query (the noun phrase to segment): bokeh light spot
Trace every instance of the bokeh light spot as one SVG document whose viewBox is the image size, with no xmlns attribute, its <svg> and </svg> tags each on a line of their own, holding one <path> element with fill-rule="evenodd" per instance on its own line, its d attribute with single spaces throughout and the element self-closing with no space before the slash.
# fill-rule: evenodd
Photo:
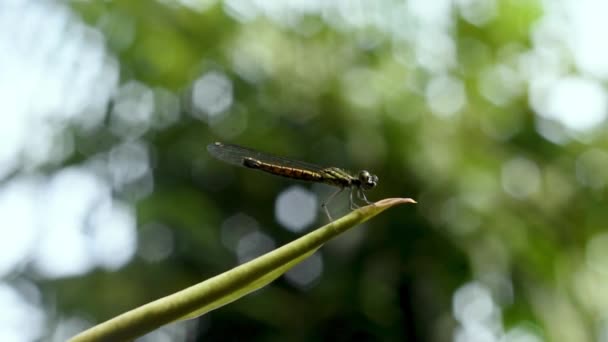
<svg viewBox="0 0 608 342">
<path fill-rule="evenodd" d="M 447 33 L 431 28 L 424 27 L 428 30 L 420 31 L 416 38 L 416 60 L 418 64 L 429 72 L 435 74 L 441 74 L 446 72 L 456 65 L 456 48 L 454 40 Z"/>
<path fill-rule="evenodd" d="M 309 289 L 321 276 L 323 269 L 323 260 L 318 251 L 306 259 L 301 262 L 285 273 L 285 277 L 287 281 L 301 289 Z"/>
<path fill-rule="evenodd" d="M 456 3 L 460 11 L 461 16 L 467 21 L 472 24 L 477 26 L 481 26 L 487 23 L 493 19 L 497 14 L 497 7 L 496 0 L 455 0 Z"/>
<path fill-rule="evenodd" d="M 426 23 L 433 23 L 441 27 L 447 26 L 450 21 L 450 16 L 452 13 L 452 2 L 448 0 L 427 1 L 423 0 L 412 0 L 407 2 L 407 8 L 413 16 Z"/>
<path fill-rule="evenodd" d="M 0 90 L 2 101 L 2 124 L 0 130 L 2 141 L 0 145 L 0 178 L 20 166 L 23 157 L 25 166 L 34 168 L 49 162 L 58 163 L 72 153 L 73 147 L 70 135 L 60 130 L 68 124 L 86 130 L 99 127 L 105 115 L 108 103 L 118 84 L 118 65 L 115 59 L 107 53 L 103 37 L 100 32 L 87 26 L 64 4 L 32 1 L 18 1 L 13 4 L 3 2 L 0 15 Z"/>
<path fill-rule="evenodd" d="M 275 243 L 273 239 L 266 234 L 259 231 L 254 231 L 243 236 L 238 242 L 236 250 L 238 261 L 242 264 L 273 250 L 275 247 Z"/>
<path fill-rule="evenodd" d="M 459 328 L 455 332 L 454 340 L 459 342 L 478 341 L 497 341 L 499 336 L 502 335 L 502 327 L 500 311 L 493 300 L 489 290 L 484 286 L 475 282 L 464 285 L 454 293 L 453 300 L 453 315 L 460 324 Z"/>
<path fill-rule="evenodd" d="M 484 97 L 497 106 L 502 106 L 506 104 L 517 95 L 519 95 L 522 91 L 522 81 L 517 73 L 513 70 L 505 65 L 497 65 L 487 68 L 482 72 L 480 81 L 479 90 Z"/>
<path fill-rule="evenodd" d="M 291 186 L 281 193 L 277 198 L 275 205 L 275 213 L 277 221 L 286 228 L 294 232 L 301 232 L 305 228 L 314 222 L 318 211 L 317 198 L 312 192 L 300 186 Z"/>
<path fill-rule="evenodd" d="M 116 146 L 110 151 L 107 166 L 112 182 L 113 188 L 120 191 L 127 185 L 130 184 L 143 177 L 150 172 L 149 159 L 147 148 L 142 142 L 129 142 L 124 144 Z"/>
<path fill-rule="evenodd" d="M 444 117 L 450 116 L 463 109 L 466 103 L 466 95 L 463 83 L 460 80 L 450 76 L 440 76 L 432 79 L 427 86 L 426 91 L 426 98 L 427 104 L 433 113 L 439 116 Z"/>
<path fill-rule="evenodd" d="M 591 74 L 596 75 L 605 79 L 608 78 L 608 44 L 602 44 L 605 40 L 605 33 L 608 32 L 608 22 L 604 14 L 608 12 L 608 2 L 601 0 L 582 0 L 578 1 L 565 2 L 569 5 L 565 8 L 572 20 L 572 26 L 571 33 L 564 36 L 569 38 L 569 44 L 577 65 L 585 72 Z"/>
<path fill-rule="evenodd" d="M 111 204 L 109 203 L 99 207 L 93 212 L 88 221 L 91 230 L 90 239 L 90 246 L 93 257 L 98 265 L 110 270 L 115 270 L 123 266 L 130 261 L 137 248 L 137 240 L 135 218 L 134 213 L 131 208 L 115 200 Z"/>
<path fill-rule="evenodd" d="M 13 180 L 13 181 L 0 187 L 0 216 L 3 220 L 3 224 L 0 227 L 0 233 L 3 237 L 0 241 L 0 276 L 6 275 L 24 262 L 34 246 L 39 226 L 36 218 L 37 206 L 35 199 L 39 194 L 39 184 L 41 181 L 34 178 L 26 179 Z"/>
<path fill-rule="evenodd" d="M 576 76 L 569 76 L 559 80 L 547 89 L 546 101 L 536 101 L 540 104 L 536 109 L 539 115 L 549 119 L 553 119 L 558 121 L 571 130 L 575 132 L 583 132 L 595 128 L 604 121 L 608 112 L 608 97 L 605 90 L 602 85 L 592 79 Z"/>
<path fill-rule="evenodd" d="M 42 337 L 44 325 L 44 314 L 41 308 L 35 305 L 27 298 L 16 289 L 4 283 L 0 283 L 0 307 L 4 308 L 0 314 L 0 341 L 31 341 L 38 340 Z"/>
<path fill-rule="evenodd" d="M 536 119 L 535 126 L 536 130 L 542 137 L 551 142 L 558 145 L 563 145 L 571 140 L 568 130 L 559 122 L 555 120 L 550 119 L 546 119 L 541 117 Z"/>
<path fill-rule="evenodd" d="M 111 128 L 116 134 L 126 138 L 136 138 L 142 135 L 147 131 L 151 124 L 151 120 L 155 107 L 154 92 L 141 83 L 134 81 L 130 81 L 119 88 L 118 93 L 115 97 L 115 102 L 112 113 Z"/>
<path fill-rule="evenodd" d="M 462 323 L 483 321 L 489 319 L 494 312 L 495 305 L 488 289 L 477 283 L 469 283 L 460 288 L 454 293 L 453 304 L 454 315 L 457 320 Z"/>
<path fill-rule="evenodd" d="M 544 340 L 539 333 L 539 328 L 530 324 L 518 324 L 518 325 L 508 330 L 505 334 L 500 341 L 503 342 L 540 342 L 544 341 Z"/>
<path fill-rule="evenodd" d="M 502 177 L 501 177 L 503 189 L 510 195 L 515 198 L 520 199 L 526 198 L 536 193 L 540 190 L 541 178 L 541 174 L 537 164 L 528 159 L 521 157 L 517 157 L 506 162 L 502 168 Z"/>
<path fill-rule="evenodd" d="M 35 269 L 46 277 L 57 278 L 81 274 L 88 271 L 97 265 L 112 269 L 120 267 L 130 260 L 135 251 L 136 246 L 134 214 L 130 208 L 112 199 L 110 185 L 85 168 L 65 168 L 53 176 L 46 185 L 40 187 L 40 193 L 31 199 L 36 204 L 37 216 L 44 217 L 44 221 L 36 221 L 39 226 L 41 238 L 34 254 Z"/>
<path fill-rule="evenodd" d="M 233 89 L 231 80 L 224 74 L 217 71 L 210 71 L 198 79 L 194 84 L 192 91 L 192 100 L 195 110 L 193 114 L 201 120 L 207 121 L 207 116 L 212 117 L 216 116 L 226 111 L 233 104 Z"/>
</svg>

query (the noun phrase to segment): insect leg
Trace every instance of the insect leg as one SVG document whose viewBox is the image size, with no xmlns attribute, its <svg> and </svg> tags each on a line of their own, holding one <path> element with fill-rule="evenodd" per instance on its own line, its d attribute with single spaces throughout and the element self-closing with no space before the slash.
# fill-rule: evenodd
<svg viewBox="0 0 608 342">
<path fill-rule="evenodd" d="M 344 187 L 341 187 L 330 195 L 321 205 L 321 206 L 324 210 L 329 220 L 329 221 L 333 221 L 329 212 L 327 205 L 333 198 L 344 190 Z"/>
<path fill-rule="evenodd" d="M 358 197 L 366 203 L 368 204 L 372 204 L 371 203 L 366 197 L 364 190 L 359 188 L 358 191 Z"/>
<path fill-rule="evenodd" d="M 354 210 L 360 207 L 356 204 L 353 198 L 353 192 L 355 191 L 355 187 L 351 187 L 350 192 L 350 209 L 352 210 Z"/>
</svg>

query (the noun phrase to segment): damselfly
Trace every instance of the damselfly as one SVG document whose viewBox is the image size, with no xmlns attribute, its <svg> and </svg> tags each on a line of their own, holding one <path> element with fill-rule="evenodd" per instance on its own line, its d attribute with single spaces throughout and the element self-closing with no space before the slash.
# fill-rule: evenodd
<svg viewBox="0 0 608 342">
<path fill-rule="evenodd" d="M 347 188 L 350 189 L 350 206 L 351 210 L 358 207 L 353 198 L 354 192 L 358 198 L 368 204 L 371 202 L 365 197 L 365 191 L 376 186 L 378 182 L 378 177 L 365 170 L 359 171 L 356 177 L 342 169 L 335 167 L 323 167 L 312 164 L 276 156 L 237 145 L 227 144 L 216 142 L 207 146 L 209 153 L 216 158 L 227 163 L 243 167 L 260 170 L 268 173 L 299 180 L 322 183 L 338 187 L 321 205 L 330 221 L 332 220 L 327 205 L 333 198 Z"/>
</svg>

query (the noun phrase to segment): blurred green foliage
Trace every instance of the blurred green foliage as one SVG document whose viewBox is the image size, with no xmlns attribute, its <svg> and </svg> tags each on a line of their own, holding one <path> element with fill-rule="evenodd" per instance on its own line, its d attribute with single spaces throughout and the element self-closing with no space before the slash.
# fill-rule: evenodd
<svg viewBox="0 0 608 342">
<path fill-rule="evenodd" d="M 458 291 L 472 284 L 490 292 L 492 307 L 479 309 L 471 299 L 471 316 L 486 310 L 496 339 L 520 332 L 532 340 L 579 341 L 595 339 L 607 301 L 599 284 L 605 283 L 605 267 L 598 271 L 588 264 L 592 239 L 604 231 L 606 219 L 604 151 L 581 161 L 580 155 L 606 146 L 606 135 L 594 134 L 559 144 L 540 134 L 539 119 L 529 104 L 529 79 L 518 71 L 532 44 L 530 32 L 543 13 L 539 1 L 496 1 L 496 16 L 479 23 L 454 10 L 446 18 L 420 19 L 414 14 L 399 22 L 403 5 L 388 1 L 375 5 L 354 2 L 342 11 L 326 9 L 322 14 L 283 8 L 280 13 L 245 16 L 230 6 L 238 1 L 214 3 L 202 11 L 170 1 L 136 1 L 72 2 L 72 6 L 88 24 L 100 29 L 120 63 L 121 83 L 137 81 L 154 91 L 160 116 L 167 105 L 159 94 L 174 94 L 179 101 L 179 118 L 142 136 L 153 153 L 154 192 L 136 203 L 142 243 L 153 225 L 169 227 L 174 247 L 168 258 L 153 263 L 137 256 L 128 267 L 113 273 L 96 272 L 80 278 L 57 281 L 44 285 L 56 294 L 58 309 L 100 321 L 231 268 L 238 262 L 233 252 L 222 244 L 221 223 L 238 212 L 250 216 L 279 246 L 298 236 L 282 228 L 274 218 L 275 197 L 292 182 L 224 165 L 208 157 L 205 145 L 219 139 L 324 165 L 373 170 L 380 178 L 380 186 L 369 194 L 370 199 L 411 196 L 420 204 L 393 210 L 336 243 L 322 248 L 323 274 L 310 288 L 301 289 L 281 279 L 263 290 L 209 314 L 190 327 L 191 340 L 254 340 L 259 341 L 450 340 L 466 329 L 467 319 L 458 315 Z M 231 81 L 232 103 L 214 115 L 197 108 L 195 83 L 213 71 Z M 549 122 L 557 133 L 566 131 L 557 123 Z M 510 84 L 495 75 L 510 75 Z"/>
</svg>

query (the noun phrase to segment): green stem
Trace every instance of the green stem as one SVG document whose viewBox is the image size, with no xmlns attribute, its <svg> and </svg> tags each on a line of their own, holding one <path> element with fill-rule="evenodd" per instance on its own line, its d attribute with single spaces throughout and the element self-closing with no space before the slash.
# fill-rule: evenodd
<svg viewBox="0 0 608 342">
<path fill-rule="evenodd" d="M 98 341 L 120 341 L 131 340 L 172 322 L 196 317 L 233 301 L 268 284 L 297 264 L 311 255 L 326 242 L 339 234 L 395 205 L 405 203 L 417 203 L 413 200 L 405 198 L 394 198 L 380 201 L 353 211 L 341 218 L 326 225 L 279 248 L 221 274 L 178 292 L 129 311 L 85 331 L 72 338 L 71 342 Z"/>
</svg>

